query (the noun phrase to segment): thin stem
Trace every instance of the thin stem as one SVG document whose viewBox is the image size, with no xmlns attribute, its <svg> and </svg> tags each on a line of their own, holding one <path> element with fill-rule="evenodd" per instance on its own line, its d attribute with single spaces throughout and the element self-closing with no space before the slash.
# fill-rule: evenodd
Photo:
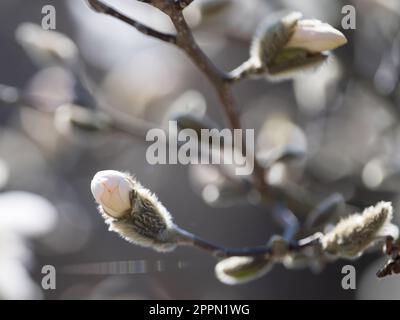
<svg viewBox="0 0 400 320">
<path fill-rule="evenodd" d="M 175 229 L 177 238 L 177 242 L 181 245 L 192 246 L 200 249 L 209 253 L 218 258 L 226 258 L 236 256 L 248 256 L 252 257 L 270 255 L 273 257 L 274 253 L 270 245 L 266 245 L 253 247 L 235 248 L 228 248 L 212 243 L 201 238 L 176 226 Z M 320 244 L 321 235 L 322 234 L 318 233 L 307 238 L 300 240 L 294 245 L 289 245 L 289 252 L 297 252 L 302 250 L 308 247 L 315 246 Z"/>
<path fill-rule="evenodd" d="M 300 229 L 300 223 L 298 219 L 291 210 L 279 203 L 275 207 L 273 211 L 273 214 L 276 221 L 281 225 L 284 230 L 283 238 L 290 243 L 294 240 L 296 236 Z"/>
<path fill-rule="evenodd" d="M 117 10 L 99 0 L 86 0 L 91 8 L 96 11 L 104 14 L 109 15 L 126 23 L 132 26 L 140 32 L 144 34 L 158 39 L 162 41 L 174 44 L 176 43 L 176 37 L 175 35 L 163 33 L 149 27 L 123 14 Z"/>
<path fill-rule="evenodd" d="M 235 83 L 241 81 L 241 80 L 250 78 L 262 74 L 263 70 L 262 68 L 257 68 L 252 60 L 251 59 L 247 61 L 246 61 L 235 69 L 228 73 L 227 79 L 232 83 Z"/>
<path fill-rule="evenodd" d="M 234 98 L 229 84 L 225 81 L 227 76 L 217 68 L 205 54 L 197 44 L 189 27 L 181 11 L 172 11 L 170 14 L 171 19 L 177 31 L 177 44 L 199 68 L 205 75 L 215 88 L 221 100 L 223 108 L 232 129 L 240 129 L 241 127 L 240 121 L 235 106 Z"/>
<path fill-rule="evenodd" d="M 181 245 L 187 245 L 196 247 L 211 254 L 216 257 L 221 258 L 225 258 L 235 256 L 257 256 L 269 254 L 271 253 L 271 249 L 267 246 L 252 247 L 246 248 L 226 248 L 222 246 L 214 244 L 199 237 L 180 228 L 176 227 L 176 231 L 178 236 L 178 243 Z"/>
</svg>

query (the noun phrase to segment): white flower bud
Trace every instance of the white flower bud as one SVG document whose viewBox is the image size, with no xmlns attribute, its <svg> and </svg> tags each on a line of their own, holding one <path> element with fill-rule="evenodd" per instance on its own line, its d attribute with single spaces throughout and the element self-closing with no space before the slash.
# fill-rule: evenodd
<svg viewBox="0 0 400 320">
<path fill-rule="evenodd" d="M 396 240 L 399 235 L 399 231 L 398 227 L 391 223 L 393 215 L 392 205 L 387 202 L 381 202 L 374 206 L 370 207 L 364 210 L 363 214 L 354 214 L 342 220 L 328 233 L 322 239 L 322 244 L 324 252 L 340 257 L 347 258 L 355 258 L 360 256 L 363 252 L 374 244 L 378 240 L 390 236 Z"/>
<path fill-rule="evenodd" d="M 93 196 L 100 205 L 99 210 L 106 222 L 109 226 L 109 230 L 116 232 L 126 240 L 135 244 L 145 247 L 149 247 L 161 252 L 165 252 L 174 250 L 180 241 L 187 240 L 180 232 L 179 228 L 174 225 L 170 214 L 167 210 L 160 202 L 157 197 L 128 174 L 110 170 L 98 172 L 93 179 L 91 185 Z"/>
<path fill-rule="evenodd" d="M 97 173 L 92 180 L 91 185 L 92 193 L 97 203 L 104 209 L 105 213 L 115 218 L 119 218 L 126 214 L 127 211 L 131 209 L 130 194 L 132 187 L 129 181 L 127 180 L 126 175 L 120 172 L 111 170 L 105 170 Z"/>
<path fill-rule="evenodd" d="M 299 72 L 314 69 L 322 64 L 328 57 L 327 51 L 333 50 L 347 43 L 347 40 L 342 33 L 326 23 L 323 23 L 318 20 L 308 20 L 302 19 L 301 13 L 294 12 L 282 17 L 269 19 L 259 27 L 251 47 L 250 60 L 237 69 L 235 74 L 240 73 L 247 75 L 266 76 L 272 80 L 277 80 L 291 78 L 297 75 Z"/>
<path fill-rule="evenodd" d="M 304 49 L 310 52 L 320 52 L 333 50 L 347 43 L 347 40 L 343 33 L 328 24 L 315 19 L 311 20 L 303 19 L 305 20 L 299 20 L 289 41 L 286 46 L 288 48 L 299 48 Z"/>
<path fill-rule="evenodd" d="M 58 65 L 73 67 L 76 65 L 78 57 L 78 50 L 74 42 L 67 36 L 59 32 L 51 30 L 44 30 L 41 26 L 30 23 L 23 23 L 16 29 L 16 39 L 18 42 L 25 50 L 31 59 L 40 66 L 60 66 Z"/>
<path fill-rule="evenodd" d="M 257 279 L 263 276 L 271 270 L 273 263 L 264 257 L 230 257 L 219 262 L 215 267 L 215 273 L 218 279 L 224 284 L 233 285 L 246 283 Z"/>
<path fill-rule="evenodd" d="M 273 63 L 289 42 L 292 35 L 298 22 L 302 17 L 301 13 L 295 12 L 279 18 L 275 17 L 266 20 L 259 26 L 252 43 L 250 50 L 251 59 L 255 65 L 254 66 L 262 69 L 267 68 Z"/>
<path fill-rule="evenodd" d="M 87 133 L 92 132 L 109 130 L 112 124 L 112 121 L 108 115 L 100 111 L 90 109 L 80 105 L 76 104 L 67 103 L 61 105 L 56 109 L 54 118 L 54 122 L 57 129 L 62 133 L 67 134 L 71 134 L 71 131 L 75 129 L 81 130 Z"/>
</svg>

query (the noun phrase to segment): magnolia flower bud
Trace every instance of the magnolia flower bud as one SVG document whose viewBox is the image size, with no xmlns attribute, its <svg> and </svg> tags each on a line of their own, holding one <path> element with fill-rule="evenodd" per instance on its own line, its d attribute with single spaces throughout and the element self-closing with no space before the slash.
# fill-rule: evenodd
<svg viewBox="0 0 400 320">
<path fill-rule="evenodd" d="M 328 24 L 315 20 L 302 20 L 302 13 L 295 12 L 280 18 L 273 21 L 269 20 L 260 27 L 253 41 L 251 48 L 251 59 L 236 71 L 236 73 L 246 74 L 265 75 L 271 79 L 290 78 L 302 71 L 317 67 L 327 60 L 328 55 L 326 52 L 337 48 L 348 42 L 343 34 Z"/>
<path fill-rule="evenodd" d="M 91 183 L 91 187 L 92 193 L 97 203 L 102 207 L 106 214 L 107 214 L 114 218 L 119 218 L 125 215 L 127 211 L 131 209 L 130 195 L 132 187 L 125 174 L 117 171 L 109 170 L 97 172 Z"/>
<path fill-rule="evenodd" d="M 71 67 L 76 66 L 78 55 L 78 50 L 74 42 L 64 34 L 51 30 L 44 30 L 41 26 L 30 23 L 23 23 L 16 29 L 16 40 L 21 45 L 32 60 L 40 66 L 50 66 L 59 65 Z"/>
<path fill-rule="evenodd" d="M 159 201 L 156 196 L 128 174 L 110 170 L 98 172 L 93 179 L 91 185 L 92 192 L 94 197 L 99 204 L 99 209 L 109 226 L 109 230 L 116 232 L 129 242 L 146 247 L 150 247 L 161 252 L 172 251 L 183 237 L 180 233 L 178 228 L 172 223 L 172 219 L 170 214 L 167 210 Z"/>
<path fill-rule="evenodd" d="M 309 52 L 320 52 L 333 50 L 347 43 L 347 40 L 343 33 L 329 25 L 318 20 L 308 20 L 299 20 L 289 41 L 286 46 L 286 48 L 299 48 L 307 50 Z"/>
<path fill-rule="evenodd" d="M 264 257 L 231 257 L 221 261 L 217 264 L 215 268 L 215 272 L 217 277 L 222 283 L 230 285 L 243 284 L 257 279 L 263 276 L 271 270 L 273 263 Z"/>
<path fill-rule="evenodd" d="M 112 125 L 112 121 L 108 115 L 102 112 L 97 110 L 93 110 L 77 104 L 66 103 L 57 107 L 54 119 L 56 128 L 62 133 L 70 133 L 71 130 L 75 129 L 82 130 L 87 132 L 91 132 L 102 131 L 110 129 Z"/>
<path fill-rule="evenodd" d="M 390 236 L 396 240 L 399 235 L 398 227 L 391 223 L 393 215 L 392 205 L 387 202 L 381 202 L 374 206 L 370 207 L 364 210 L 363 214 L 354 214 L 340 221 L 333 230 L 326 234 L 322 239 L 322 244 L 324 252 L 345 258 L 355 258 L 360 256 L 363 252 L 374 244 L 378 240 Z"/>
</svg>

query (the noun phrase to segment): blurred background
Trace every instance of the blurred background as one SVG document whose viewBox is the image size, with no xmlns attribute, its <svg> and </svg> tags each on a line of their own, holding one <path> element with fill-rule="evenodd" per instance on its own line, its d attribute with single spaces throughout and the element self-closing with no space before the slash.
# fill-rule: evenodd
<svg viewBox="0 0 400 320">
<path fill-rule="evenodd" d="M 265 277 L 245 285 L 231 287 L 220 283 L 214 275 L 215 260 L 205 253 L 183 247 L 170 254 L 161 254 L 129 244 L 107 229 L 90 193 L 90 180 L 97 171 L 107 169 L 130 171 L 144 185 L 156 193 L 180 226 L 216 243 L 231 247 L 258 245 L 267 242 L 271 235 L 283 232 L 265 209 L 255 205 L 251 195 L 242 185 L 225 195 L 219 171 L 214 167 L 170 165 L 151 166 L 146 161 L 146 143 L 142 133 L 146 126 L 161 126 L 174 115 L 186 112 L 209 118 L 224 128 L 219 102 L 207 80 L 178 49 L 144 36 L 123 23 L 90 11 L 81 0 L 56 1 L 1 0 L 0 8 L 0 298 L 9 299 L 344 299 L 397 299 L 400 295 L 400 277 L 378 280 L 374 275 L 385 259 L 377 251 L 351 262 L 357 269 L 357 290 L 343 291 L 341 268 L 350 262 L 340 261 L 328 265 L 317 273 L 308 269 L 288 270 L 278 265 Z M 337 51 L 322 68 L 311 74 L 305 74 L 293 81 L 269 83 L 265 80 L 245 81 L 235 87 L 244 127 L 256 129 L 259 154 L 290 147 L 302 155 L 301 159 L 274 164 L 269 182 L 293 187 L 298 199 L 305 193 L 317 203 L 333 194 L 341 194 L 352 207 L 359 209 L 382 200 L 392 201 L 398 212 L 400 201 L 400 3 L 396 0 L 243 0 L 211 1 L 197 0 L 185 13 L 201 46 L 215 63 L 224 70 L 232 70 L 248 58 L 249 45 L 258 24 L 271 13 L 283 10 L 299 10 L 308 18 L 318 18 L 341 30 L 342 7 L 350 3 L 357 9 L 357 29 L 343 31 L 350 43 Z M 134 1 L 110 0 L 113 5 L 127 14 L 157 29 L 172 32 L 172 27 L 166 16 L 147 6 Z M 41 32 L 42 7 L 49 4 L 56 7 L 56 31 L 69 37 L 72 41 L 60 35 L 51 37 Z M 56 290 L 41 290 L 42 265 L 54 265 L 57 271 Z M 122 261 L 134 263 L 134 272 L 126 273 L 115 265 Z M 302 218 L 300 202 L 292 210 Z"/>
</svg>

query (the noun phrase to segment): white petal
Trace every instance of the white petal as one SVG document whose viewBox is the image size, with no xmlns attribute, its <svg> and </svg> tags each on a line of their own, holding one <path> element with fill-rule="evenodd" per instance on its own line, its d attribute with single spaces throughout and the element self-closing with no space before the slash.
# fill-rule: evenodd
<svg viewBox="0 0 400 320">
<path fill-rule="evenodd" d="M 302 48 L 307 50 L 311 52 L 318 52 L 329 51 L 337 48 L 347 43 L 347 40 L 343 33 L 329 25 L 318 20 L 300 20 L 293 35 L 291 39 L 287 45 L 288 48 Z"/>
<path fill-rule="evenodd" d="M 131 207 L 130 200 L 130 192 L 132 188 L 128 180 L 127 175 L 118 171 L 110 170 L 105 170 L 97 173 L 92 180 L 91 185 L 92 193 L 97 203 L 101 205 L 107 214 L 117 218 L 122 216 Z"/>
</svg>

